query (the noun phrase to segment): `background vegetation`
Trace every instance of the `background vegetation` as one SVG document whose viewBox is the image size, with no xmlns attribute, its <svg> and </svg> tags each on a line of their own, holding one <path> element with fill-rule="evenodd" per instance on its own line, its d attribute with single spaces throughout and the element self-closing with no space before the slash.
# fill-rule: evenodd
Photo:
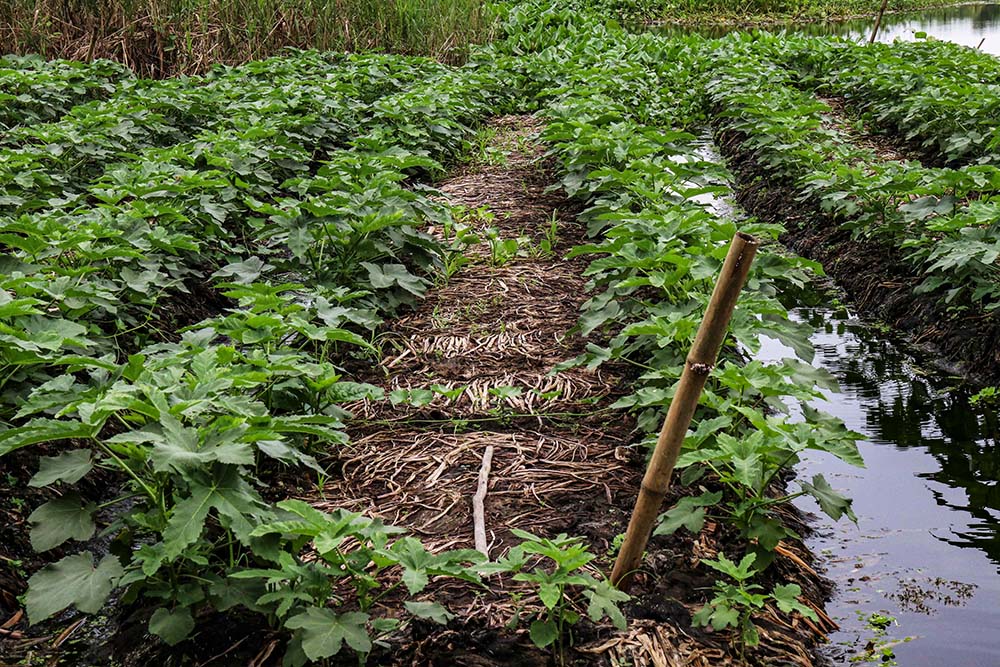
<svg viewBox="0 0 1000 667">
<path fill-rule="evenodd" d="M 806 21 L 875 15 L 881 6 L 880 0 L 573 0 L 574 5 L 594 9 L 626 20 L 679 22 L 684 23 L 701 23 L 707 22 L 740 25 L 775 23 L 791 21 Z M 950 4 L 941 0 L 890 0 L 886 11 L 903 11 Z"/>
<path fill-rule="evenodd" d="M 356 52 L 376 51 L 429 56 L 445 62 L 459 63 L 465 60 L 471 44 L 485 42 L 493 38 L 495 4 L 479 0 L 5 0 L 0 3 L 0 53 L 37 53 L 45 57 L 87 61 L 103 57 L 126 64 L 143 78 L 203 73 L 214 63 L 240 64 L 272 55 L 287 47 Z M 564 0 L 563 7 L 578 11 L 593 11 L 625 21 L 733 24 L 759 24 L 871 15 L 878 11 L 880 0 Z M 902 11 L 945 4 L 940 0 L 889 0 L 888 11 Z"/>
<path fill-rule="evenodd" d="M 0 3 L 0 53 L 38 53 L 47 57 L 86 60 L 103 57 L 123 62 L 142 76 L 160 77 L 203 72 L 214 63 L 237 64 L 271 55 L 286 47 L 358 51 L 376 50 L 407 54 L 429 55 L 448 62 L 463 61 L 470 44 L 488 39 L 492 23 L 482 0 L 6 0 Z"/>
</svg>

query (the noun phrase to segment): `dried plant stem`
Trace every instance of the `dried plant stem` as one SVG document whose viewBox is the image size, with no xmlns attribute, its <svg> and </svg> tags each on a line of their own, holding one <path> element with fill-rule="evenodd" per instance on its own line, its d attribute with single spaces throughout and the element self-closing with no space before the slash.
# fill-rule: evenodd
<svg viewBox="0 0 1000 667">
<path fill-rule="evenodd" d="M 671 475 L 681 447 L 709 373 L 713 369 L 738 297 L 746 278 L 759 242 L 749 234 L 737 233 L 733 240 L 703 319 L 698 331 L 647 469 L 622 547 L 616 560 L 611 577 L 612 582 L 624 591 L 630 586 L 632 575 L 639 565 L 652 529 L 669 486 Z"/>
<path fill-rule="evenodd" d="M 0 3 L 0 53 L 39 53 L 49 58 L 92 59 L 98 57 L 115 59 L 132 68 L 140 76 L 157 78 L 206 72 L 213 63 L 238 64 L 281 52 L 285 47 L 364 52 L 371 50 L 431 56 L 450 63 L 464 62 L 471 44 L 490 40 L 494 27 L 494 13 L 478 0 L 244 0 L 6 0 Z"/>
<path fill-rule="evenodd" d="M 489 558 L 488 545 L 486 535 L 484 502 L 488 491 L 489 479 L 494 451 L 493 445 L 488 445 L 485 449 L 479 474 L 477 490 L 473 498 L 473 511 L 475 548 Z"/>
</svg>

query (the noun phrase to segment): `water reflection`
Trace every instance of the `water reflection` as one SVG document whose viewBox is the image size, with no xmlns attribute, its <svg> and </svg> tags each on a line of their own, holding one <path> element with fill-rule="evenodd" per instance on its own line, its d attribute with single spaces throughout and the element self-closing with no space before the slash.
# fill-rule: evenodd
<svg viewBox="0 0 1000 667">
<path fill-rule="evenodd" d="M 914 39 L 917 32 L 926 32 L 928 36 L 972 47 L 980 46 L 985 51 L 996 54 L 1000 48 L 1000 4 L 981 4 L 929 9 L 912 13 L 888 14 L 883 18 L 878 41 L 891 42 L 895 39 Z M 854 39 L 869 39 L 874 23 L 871 18 L 837 22 L 827 22 L 795 27 L 790 29 L 804 34 L 825 35 L 839 35 Z"/>
<path fill-rule="evenodd" d="M 953 494 L 938 494 L 937 504 L 972 515 L 969 529 L 937 537 L 957 546 L 979 548 L 1000 566 L 1000 457 L 996 411 L 972 404 L 967 390 L 932 380 L 919 372 L 891 340 L 851 321 L 821 310 L 799 310 L 799 316 L 824 333 L 817 342 L 817 355 L 820 363 L 837 377 L 844 391 L 862 413 L 864 425 L 861 429 L 872 442 L 902 448 L 922 448 L 934 457 L 939 467 L 936 471 L 918 473 L 919 477 L 964 492 L 965 502 L 956 502 Z"/>
<path fill-rule="evenodd" d="M 913 40 L 917 32 L 925 32 L 931 37 L 981 49 L 989 53 L 1000 55 L 1000 4 L 975 4 L 929 9 L 911 13 L 888 14 L 884 17 L 878 38 L 881 42 L 891 42 L 896 39 Z M 784 31 L 814 35 L 837 35 L 858 40 L 867 40 L 873 28 L 874 19 L 865 18 L 855 20 L 776 25 L 767 29 L 773 32 Z M 693 30 L 707 37 L 720 37 L 733 29 L 710 26 Z M 670 34 L 689 32 L 693 29 L 664 26 L 655 29 Z"/>
<path fill-rule="evenodd" d="M 900 635 L 918 636 L 920 640 L 895 648 L 900 665 L 911 667 L 950 665 L 966 667 L 1000 664 L 1000 638 L 982 634 L 981 627 L 1000 627 L 1000 573 L 1000 457 L 996 412 L 970 403 L 969 394 L 933 372 L 921 370 L 889 337 L 862 324 L 845 313 L 821 308 L 799 308 L 793 314 L 813 326 L 816 363 L 836 375 L 843 390 L 817 406 L 832 413 L 866 437 L 858 444 L 868 468 L 860 471 L 823 454 L 811 454 L 800 467 L 801 476 L 823 473 L 833 486 L 853 498 L 860 526 L 819 520 L 817 534 L 808 541 L 815 552 L 826 554 L 827 574 L 837 582 L 840 592 L 828 609 L 843 628 L 830 639 L 849 648 L 828 655 L 838 664 L 848 665 L 871 636 L 860 619 L 876 611 L 897 617 Z M 760 357 L 765 360 L 789 356 L 790 350 L 768 340 Z M 957 600 L 947 592 L 957 587 L 969 593 Z M 803 503 L 805 509 L 816 512 L 816 507 Z"/>
</svg>

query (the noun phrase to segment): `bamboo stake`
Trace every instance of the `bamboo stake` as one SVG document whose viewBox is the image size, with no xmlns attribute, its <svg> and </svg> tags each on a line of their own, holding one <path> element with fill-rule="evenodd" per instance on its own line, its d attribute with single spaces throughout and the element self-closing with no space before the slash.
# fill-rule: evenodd
<svg viewBox="0 0 1000 667">
<path fill-rule="evenodd" d="M 882 19 L 887 7 L 888 0 L 882 0 L 881 6 L 878 14 L 877 15 L 875 25 L 868 44 L 872 44 L 875 42 L 882 20 Z"/>
<path fill-rule="evenodd" d="M 631 583 L 632 574 L 639 566 L 652 529 L 669 486 L 673 469 L 708 375 L 714 366 L 739 294 L 744 284 L 759 243 L 757 239 L 747 234 L 737 233 L 734 237 L 686 363 L 643 480 L 624 540 L 612 572 L 611 581 L 623 591 L 627 591 Z"/>
<path fill-rule="evenodd" d="M 485 450 L 478 478 L 478 485 L 473 500 L 474 538 L 475 548 L 488 558 L 489 555 L 485 524 L 485 510 L 484 501 L 488 492 L 489 478 L 494 450 L 494 446 L 488 445 Z"/>
</svg>

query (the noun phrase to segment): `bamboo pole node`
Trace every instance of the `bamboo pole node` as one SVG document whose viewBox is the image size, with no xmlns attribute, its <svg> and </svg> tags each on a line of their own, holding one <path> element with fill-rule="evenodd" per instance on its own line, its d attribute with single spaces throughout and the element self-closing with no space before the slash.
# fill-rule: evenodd
<svg viewBox="0 0 1000 667">
<path fill-rule="evenodd" d="M 676 389 L 647 468 L 625 536 L 611 575 L 611 582 L 624 592 L 628 590 L 634 573 L 640 565 L 645 548 L 669 487 L 673 469 L 705 384 L 716 363 L 732 314 L 760 242 L 749 234 L 737 232 L 733 239 Z"/>
</svg>

